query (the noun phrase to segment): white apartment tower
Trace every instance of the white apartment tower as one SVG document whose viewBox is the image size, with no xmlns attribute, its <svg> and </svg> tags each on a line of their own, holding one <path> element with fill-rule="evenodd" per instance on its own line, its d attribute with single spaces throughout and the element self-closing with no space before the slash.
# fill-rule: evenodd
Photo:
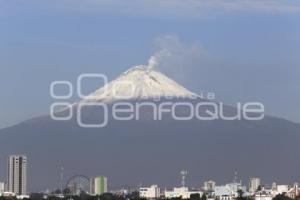
<svg viewBox="0 0 300 200">
<path fill-rule="evenodd" d="M 26 195 L 27 187 L 27 160 L 26 156 L 22 155 L 10 155 L 8 159 L 8 179 L 7 181 L 8 191 L 14 193 L 18 195 Z"/>
<path fill-rule="evenodd" d="M 5 188 L 5 183 L 4 182 L 0 182 L 0 196 L 1 196 L 3 192 L 4 194 Z"/>
<path fill-rule="evenodd" d="M 256 192 L 256 191 L 261 184 L 261 182 L 259 178 L 250 178 L 249 187 L 249 192 L 252 193 Z"/>
</svg>

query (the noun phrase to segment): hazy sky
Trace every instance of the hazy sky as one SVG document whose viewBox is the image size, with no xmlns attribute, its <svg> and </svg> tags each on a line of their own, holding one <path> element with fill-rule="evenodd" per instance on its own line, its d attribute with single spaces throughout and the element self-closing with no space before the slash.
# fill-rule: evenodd
<svg viewBox="0 0 300 200">
<path fill-rule="evenodd" d="M 233 105 L 240 101 L 259 101 L 264 103 L 267 113 L 300 122 L 300 8 L 300 2 L 296 0 L 184 0 L 130 0 L 126 1 L 120 0 L 0 0 L 0 127 L 5 127 L 35 116 L 47 113 L 52 102 L 49 93 L 50 83 L 55 80 L 67 80 L 75 83 L 77 76 L 83 73 L 103 73 L 108 75 L 111 80 L 133 65 L 145 64 L 151 55 L 161 48 L 169 48 L 173 56 L 162 59 L 158 68 L 166 74 L 194 92 L 208 91 L 215 93 L 218 100 Z M 96 83 L 89 83 L 88 88 L 97 88 Z M 78 99 L 74 97 L 70 101 Z"/>
</svg>

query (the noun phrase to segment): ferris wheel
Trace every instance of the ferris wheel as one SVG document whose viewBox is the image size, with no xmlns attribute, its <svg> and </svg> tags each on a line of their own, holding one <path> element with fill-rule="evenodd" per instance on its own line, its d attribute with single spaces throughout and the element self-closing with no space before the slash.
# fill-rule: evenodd
<svg viewBox="0 0 300 200">
<path fill-rule="evenodd" d="M 76 195 L 78 196 L 83 193 L 89 193 L 90 191 L 90 179 L 87 177 L 83 175 L 75 175 L 70 178 L 67 183 L 66 188 L 68 188 L 70 192 L 70 195 Z"/>
</svg>

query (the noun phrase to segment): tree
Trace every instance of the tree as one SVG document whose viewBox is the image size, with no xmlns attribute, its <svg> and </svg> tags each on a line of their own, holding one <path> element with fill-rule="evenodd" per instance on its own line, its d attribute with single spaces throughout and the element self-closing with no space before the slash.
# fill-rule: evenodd
<svg viewBox="0 0 300 200">
<path fill-rule="evenodd" d="M 180 197 L 174 197 L 170 199 L 172 200 L 182 200 L 182 199 L 181 195 Z"/>
<path fill-rule="evenodd" d="M 128 199 L 139 199 L 139 191 L 134 191 L 129 194 L 127 196 Z"/>
<path fill-rule="evenodd" d="M 284 194 L 280 194 L 276 195 L 273 199 L 274 200 L 293 200 L 293 199 L 289 197 Z"/>
<path fill-rule="evenodd" d="M 190 195 L 190 200 L 201 200 L 200 195 L 199 193 L 195 193 Z"/>
<path fill-rule="evenodd" d="M 60 200 L 60 198 L 55 196 L 48 196 L 48 198 L 46 199 L 51 200 Z"/>
<path fill-rule="evenodd" d="M 237 196 L 236 200 L 253 200 L 253 198 L 245 196 L 244 195 L 244 191 L 240 189 L 237 191 L 238 196 Z"/>
<path fill-rule="evenodd" d="M 33 200 L 40 200 L 44 198 L 44 194 L 42 193 L 31 193 L 30 195 L 30 199 Z"/>
<path fill-rule="evenodd" d="M 237 199 L 243 200 L 243 196 L 244 194 L 243 190 L 239 189 L 237 192 L 238 194 L 238 198 Z"/>
<path fill-rule="evenodd" d="M 201 200 L 207 200 L 207 198 L 206 194 L 203 194 L 201 198 Z"/>
<path fill-rule="evenodd" d="M 0 196 L 0 200 L 15 200 L 17 198 L 15 197 L 6 197 Z"/>
<path fill-rule="evenodd" d="M 81 191 L 79 197 L 80 195 L 80 200 L 87 200 L 88 199 L 90 195 L 84 191 Z"/>
<path fill-rule="evenodd" d="M 113 194 L 109 193 L 102 193 L 104 194 L 100 195 L 100 200 L 113 200 L 114 198 Z"/>
<path fill-rule="evenodd" d="M 262 191 L 262 186 L 260 184 L 257 189 L 257 191 Z"/>
<path fill-rule="evenodd" d="M 63 188 L 63 194 L 70 194 L 71 192 L 69 188 L 65 188 L 64 190 Z"/>
</svg>

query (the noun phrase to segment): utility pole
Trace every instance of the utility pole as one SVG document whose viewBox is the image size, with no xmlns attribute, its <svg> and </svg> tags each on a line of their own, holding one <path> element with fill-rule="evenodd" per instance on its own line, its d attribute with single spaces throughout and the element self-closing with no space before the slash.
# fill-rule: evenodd
<svg viewBox="0 0 300 200">
<path fill-rule="evenodd" d="M 60 186 L 61 194 L 61 198 L 63 198 L 63 182 L 64 176 L 63 175 L 64 169 L 65 168 L 61 167 L 60 180 Z"/>
</svg>

